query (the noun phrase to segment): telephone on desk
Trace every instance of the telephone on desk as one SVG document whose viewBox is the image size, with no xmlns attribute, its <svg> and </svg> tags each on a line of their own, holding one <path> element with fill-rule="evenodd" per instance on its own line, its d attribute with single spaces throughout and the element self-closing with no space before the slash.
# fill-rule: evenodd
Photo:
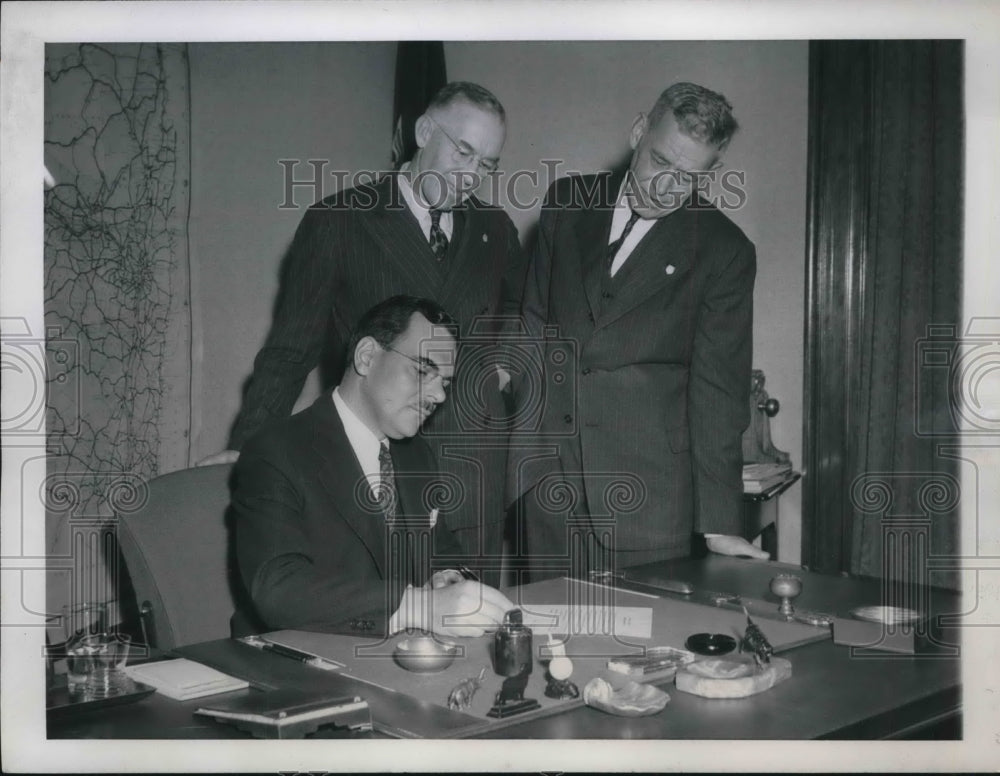
<svg viewBox="0 0 1000 776">
<path fill-rule="evenodd" d="M 777 399 L 770 398 L 764 389 L 765 379 L 763 371 L 755 369 L 752 372 L 752 384 L 749 398 L 751 422 L 742 436 L 743 465 L 757 463 L 776 463 L 783 464 L 791 462 L 789 454 L 774 447 L 771 437 L 769 420 L 780 412 L 780 404 Z"/>
</svg>

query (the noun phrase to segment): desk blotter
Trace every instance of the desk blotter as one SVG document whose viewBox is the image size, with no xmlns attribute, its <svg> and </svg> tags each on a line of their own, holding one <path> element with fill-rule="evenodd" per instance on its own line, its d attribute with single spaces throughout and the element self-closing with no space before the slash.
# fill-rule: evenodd
<svg viewBox="0 0 1000 776">
<path fill-rule="evenodd" d="M 444 639 L 461 647 L 455 661 L 442 672 L 422 675 L 402 669 L 393 659 L 394 649 L 405 633 L 381 641 L 352 636 L 293 631 L 281 631 L 266 635 L 267 640 L 344 663 L 343 675 L 445 707 L 449 693 L 462 680 L 478 675 L 482 667 L 488 668 L 483 683 L 465 712 L 492 729 L 565 710 L 582 704 L 582 698 L 563 700 L 552 699 L 543 695 L 547 680 L 545 667 L 547 636 L 537 633 L 533 639 L 534 667 L 524 695 L 540 702 L 537 710 L 499 720 L 486 717 L 504 680 L 492 671 L 492 635 L 471 639 Z M 651 637 L 647 639 L 606 633 L 601 635 L 574 633 L 565 640 L 566 653 L 575 666 L 570 679 L 581 689 L 597 675 L 615 683 L 625 678 L 607 669 L 608 658 L 640 654 L 645 647 L 670 646 L 683 649 L 686 638 L 696 632 L 727 633 L 739 639 L 747 624 L 742 612 L 685 602 L 670 596 L 656 597 L 557 578 L 506 592 L 527 616 L 556 604 L 588 606 L 651 608 L 652 612 Z M 794 622 L 763 621 L 758 623 L 776 651 L 831 637 L 829 630 Z M 672 669 L 642 677 L 642 681 L 655 684 L 669 682 L 673 676 Z M 461 729 L 460 735 L 473 734 L 477 729 Z"/>
</svg>

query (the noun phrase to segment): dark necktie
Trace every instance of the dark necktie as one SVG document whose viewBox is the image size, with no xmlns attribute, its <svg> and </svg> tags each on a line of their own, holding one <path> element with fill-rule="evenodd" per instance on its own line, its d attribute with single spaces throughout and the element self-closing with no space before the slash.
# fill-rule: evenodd
<svg viewBox="0 0 1000 776">
<path fill-rule="evenodd" d="M 393 463 L 388 443 L 380 443 L 379 460 L 380 481 L 378 495 L 378 501 L 387 521 L 392 521 L 396 515 L 396 496 Z"/>
<path fill-rule="evenodd" d="M 448 247 L 448 239 L 440 225 L 442 210 L 430 209 L 431 222 L 431 226 L 429 234 L 429 244 L 438 261 L 444 260 Z"/>
<path fill-rule="evenodd" d="M 631 211 L 631 214 L 620 236 L 614 241 L 608 245 L 607 254 L 607 271 L 610 276 L 615 256 L 632 230 L 639 217 L 635 211 Z"/>
</svg>

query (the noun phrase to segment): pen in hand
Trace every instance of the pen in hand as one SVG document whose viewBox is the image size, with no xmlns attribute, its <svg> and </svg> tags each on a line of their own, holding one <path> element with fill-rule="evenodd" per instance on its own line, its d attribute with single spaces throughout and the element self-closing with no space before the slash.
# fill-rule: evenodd
<svg viewBox="0 0 1000 776">
<path fill-rule="evenodd" d="M 469 580 L 480 582 L 478 575 L 467 567 L 461 564 L 457 569 L 464 579 Z"/>
</svg>

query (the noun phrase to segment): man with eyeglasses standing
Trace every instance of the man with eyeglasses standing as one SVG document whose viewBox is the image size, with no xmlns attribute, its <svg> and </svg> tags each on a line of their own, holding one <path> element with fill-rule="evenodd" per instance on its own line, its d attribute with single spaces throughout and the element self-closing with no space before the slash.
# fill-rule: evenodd
<svg viewBox="0 0 1000 776">
<path fill-rule="evenodd" d="M 533 333 L 559 331 L 544 340 L 545 400 L 536 449 L 550 445 L 559 452 L 544 459 L 511 460 L 509 495 L 520 496 L 532 579 L 556 575 L 568 561 L 577 573 L 604 571 L 689 555 L 695 534 L 705 534 L 710 551 L 731 555 L 768 556 L 742 539 L 742 434 L 747 425 L 752 351 L 752 302 L 756 266 L 754 245 L 717 206 L 718 168 L 737 125 L 726 98 L 694 83 L 676 83 L 665 90 L 648 113 L 639 113 L 630 130 L 632 156 L 626 174 L 563 178 L 552 185 L 542 210 L 538 241 L 525 289 L 524 314 Z M 572 345 L 576 352 L 571 379 L 556 351 Z M 539 394 L 539 386 L 521 385 L 517 389 L 520 406 Z"/>
<path fill-rule="evenodd" d="M 477 348 L 500 335 L 496 316 L 518 314 L 526 267 L 513 223 L 501 209 L 486 205 L 473 194 L 483 177 L 496 170 L 506 134 L 505 110 L 496 97 L 482 86 L 456 81 L 440 89 L 414 127 L 418 151 L 400 170 L 371 185 L 360 185 L 327 198 L 308 209 L 293 239 L 271 332 L 258 356 L 226 451 L 198 463 L 203 464 L 234 461 L 243 445 L 267 421 L 289 415 L 311 370 L 321 364 L 325 384 L 337 380 L 351 323 L 379 301 L 400 293 L 434 299 L 452 312 L 466 337 L 474 328 Z M 466 555 L 479 566 L 483 579 L 497 584 L 502 549 L 504 440 L 496 434 L 507 411 L 501 392 L 508 378 L 492 364 L 466 359 L 467 380 L 460 374 L 450 402 L 427 423 L 424 430 L 453 486 L 448 507 L 452 525 Z"/>
<path fill-rule="evenodd" d="M 348 343 L 349 358 L 339 386 L 302 412 L 271 425 L 248 441 L 235 467 L 233 501 L 236 561 L 246 594 L 231 624 L 234 637 L 281 629 L 323 630 L 383 636 L 410 628 L 457 636 L 477 636 L 500 623 L 513 604 L 498 591 L 464 575 L 447 513 L 431 506 L 434 491 L 440 487 L 434 453 L 417 432 L 444 402 L 455 370 L 457 351 L 454 320 L 434 301 L 399 295 L 379 303 L 361 317 Z"/>
</svg>

